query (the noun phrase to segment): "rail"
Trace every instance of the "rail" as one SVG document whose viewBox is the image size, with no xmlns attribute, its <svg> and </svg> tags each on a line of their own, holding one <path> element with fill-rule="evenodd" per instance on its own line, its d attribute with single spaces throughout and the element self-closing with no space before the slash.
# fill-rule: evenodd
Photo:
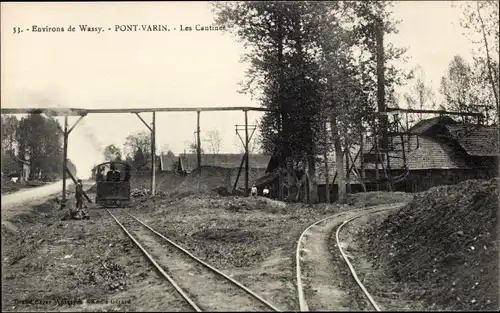
<svg viewBox="0 0 500 313">
<path fill-rule="evenodd" d="M 241 283 L 195 256 L 187 250 L 163 235 L 125 210 L 122 211 L 125 213 L 150 231 L 167 242 L 174 247 L 188 256 L 193 260 L 202 265 L 211 271 L 221 276 L 244 291 L 252 297 L 260 302 L 273 311 L 280 312 L 279 309 L 245 286 Z M 176 283 L 173 279 L 164 272 L 154 259 L 126 229 L 112 214 L 108 209 L 107 211 L 141 250 L 155 266 L 176 289 L 189 304 L 199 312 L 202 312 L 198 307 Z"/>
</svg>

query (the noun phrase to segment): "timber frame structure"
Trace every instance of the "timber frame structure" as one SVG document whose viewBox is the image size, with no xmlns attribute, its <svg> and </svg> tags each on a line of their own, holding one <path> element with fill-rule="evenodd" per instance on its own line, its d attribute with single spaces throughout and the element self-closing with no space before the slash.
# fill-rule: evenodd
<svg viewBox="0 0 500 313">
<path fill-rule="evenodd" d="M 76 185 L 76 179 L 67 168 L 67 154 L 69 134 L 86 115 L 91 114 L 133 113 L 137 115 L 138 117 L 151 132 L 151 154 L 152 158 L 151 175 L 151 194 L 155 195 L 156 131 L 156 121 L 155 123 L 156 112 L 197 112 L 197 143 L 198 167 L 201 171 L 200 127 L 200 113 L 210 111 L 243 111 L 245 115 L 245 134 L 246 139 L 244 144 L 245 148 L 245 195 L 248 196 L 249 170 L 248 145 L 249 141 L 248 134 L 248 119 L 247 115 L 248 111 L 264 111 L 274 112 L 275 110 L 259 107 L 202 107 L 184 108 L 180 107 L 174 108 L 157 107 L 155 108 L 141 108 L 119 109 L 92 109 L 70 108 L 0 108 L 1 114 L 44 114 L 49 117 L 64 116 L 64 125 L 61 129 L 63 132 L 63 151 L 62 170 L 63 178 L 61 209 L 66 207 L 66 195 L 67 185 L 66 187 L 67 173 Z M 152 122 L 150 126 L 140 115 L 140 113 L 148 113 L 152 112 Z M 68 129 L 68 116 L 78 116 L 77 121 Z M 84 191 L 84 196 L 88 202 L 92 202 L 88 196 Z"/>
<path fill-rule="evenodd" d="M 404 170 L 409 170 L 406 166 L 406 153 L 410 153 L 409 142 L 405 147 L 405 135 L 407 139 L 411 135 L 408 123 L 408 114 L 431 114 L 440 116 L 451 115 L 465 117 L 463 116 L 478 117 L 478 125 L 483 122 L 484 114 L 476 112 L 454 112 L 442 110 L 424 110 L 396 108 L 388 108 L 383 112 L 377 113 L 384 118 L 384 123 L 379 123 L 379 129 L 374 131 L 372 146 L 369 153 L 373 153 L 375 157 L 375 172 L 376 176 L 375 180 L 367 180 L 364 176 L 363 164 L 365 157 L 361 148 L 353 158 L 349 148 L 344 150 L 346 161 L 346 178 L 348 178 L 350 173 L 354 172 L 361 184 L 364 191 L 367 190 L 365 183 L 375 183 L 378 191 L 380 188 L 379 183 L 387 183 L 388 191 L 393 191 L 395 182 L 406 179 L 408 172 L 397 177 L 391 177 L 390 171 L 391 169 L 389 152 L 401 152 L 401 156 L 396 157 L 403 160 Z M 394 144 L 389 144 L 390 139 L 396 137 L 400 137 L 400 149 L 396 148 Z M 406 124 L 404 126 L 398 115 L 405 114 Z M 361 169 L 358 169 L 355 163 L 360 156 L 361 164 Z M 383 172 L 379 174 L 379 163 Z M 393 121 L 389 122 L 389 116 L 392 116 Z M 338 176 L 336 171 L 333 180 Z M 385 177 L 380 177 L 382 173 Z"/>
</svg>

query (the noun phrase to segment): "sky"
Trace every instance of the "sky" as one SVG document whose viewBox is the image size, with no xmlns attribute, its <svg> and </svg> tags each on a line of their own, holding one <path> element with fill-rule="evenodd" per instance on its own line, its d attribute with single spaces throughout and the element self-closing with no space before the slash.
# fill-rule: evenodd
<svg viewBox="0 0 500 313">
<path fill-rule="evenodd" d="M 180 26 L 213 25 L 213 17 L 209 2 L 131 2 L 1 3 L 1 106 L 11 108 L 32 107 L 117 108 L 175 107 L 259 106 L 258 101 L 238 92 L 248 65 L 239 61 L 244 51 L 234 36 L 218 31 L 180 31 Z M 454 55 L 459 54 L 469 60 L 472 47 L 459 25 L 460 9 L 453 8 L 449 1 L 403 1 L 394 3 L 393 17 L 401 21 L 398 27 L 399 33 L 385 39 L 398 47 L 407 47 L 408 64 L 400 65 L 406 68 L 420 66 L 437 94 L 439 82 Z M 90 172 L 92 165 L 103 160 L 102 151 L 107 144 L 123 145 L 126 135 L 148 130 L 134 114 L 122 114 L 101 114 L 87 115 L 75 128 L 69 137 L 68 156 L 83 176 Z M 184 152 L 193 141 L 196 128 L 196 112 L 182 113 L 156 113 L 157 150 L 171 150 L 176 154 Z M 244 124 L 244 113 L 239 112 L 202 112 L 200 125 L 202 140 L 210 131 L 218 130 L 222 139 L 220 152 L 238 153 L 242 147 L 235 131 L 235 124 Z M 168 25 L 170 32 L 114 32 L 116 25 Z M 40 28 L 47 26 L 64 28 L 65 32 L 33 32 L 33 26 Z M 79 31 L 79 24 L 104 28 L 103 33 Z M 248 112 L 249 124 L 255 124 L 263 113 Z M 150 123 L 152 113 L 142 113 L 143 118 Z M 69 26 L 77 27 L 75 32 L 66 31 Z M 78 117 L 69 117 L 70 127 Z M 14 34 L 18 26 L 24 32 Z M 208 144 L 202 142 L 202 148 L 208 150 Z M 403 93 L 406 88 L 400 88 L 398 92 Z"/>
</svg>

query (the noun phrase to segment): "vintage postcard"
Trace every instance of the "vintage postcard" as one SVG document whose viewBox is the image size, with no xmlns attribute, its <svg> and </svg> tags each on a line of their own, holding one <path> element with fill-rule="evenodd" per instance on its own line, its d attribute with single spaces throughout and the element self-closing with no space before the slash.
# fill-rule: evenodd
<svg viewBox="0 0 500 313">
<path fill-rule="evenodd" d="M 2 311 L 194 311 L 499 310 L 498 182 L 499 128 L 499 1 L 377 1 L 221 1 L 1 2 L 1 67 Z"/>
</svg>

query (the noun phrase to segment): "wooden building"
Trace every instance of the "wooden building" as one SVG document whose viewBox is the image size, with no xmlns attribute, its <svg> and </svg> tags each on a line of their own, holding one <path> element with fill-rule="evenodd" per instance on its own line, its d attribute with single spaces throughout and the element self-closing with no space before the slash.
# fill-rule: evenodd
<svg viewBox="0 0 500 313">
<path fill-rule="evenodd" d="M 460 124 L 448 117 L 444 116 L 423 120 L 412 127 L 404 137 L 394 137 L 388 142 L 393 151 L 382 153 L 382 159 L 389 160 L 389 164 L 385 161 L 386 168 L 391 177 L 396 177 L 402 174 L 405 164 L 409 170 L 407 178 L 394 185 L 394 190 L 409 192 L 418 192 L 426 190 L 434 186 L 454 184 L 469 179 L 487 179 L 497 175 L 498 141 L 497 127 L 466 124 Z M 371 179 L 375 178 L 375 150 L 372 143 L 364 152 L 366 178 Z M 402 159 L 404 145 L 406 165 Z M 379 170 L 381 177 L 384 171 Z"/>
<path fill-rule="evenodd" d="M 499 156 L 497 127 L 466 124 L 461 124 L 446 116 L 442 116 L 423 120 L 411 127 L 406 135 L 390 137 L 388 152 L 381 152 L 379 157 L 383 160 L 387 176 L 393 179 L 403 177 L 393 185 L 393 191 L 418 192 L 423 191 L 435 186 L 453 184 L 469 179 L 487 179 L 497 175 L 497 162 Z M 384 182 L 376 183 L 377 177 L 376 170 L 376 150 L 373 143 L 373 138 L 366 138 L 364 148 L 360 156 L 355 161 L 355 167 L 358 171 L 351 171 L 346 178 L 347 190 L 351 193 L 363 191 L 363 183 L 367 191 L 388 190 L 389 186 Z M 280 183 L 280 176 L 278 172 L 277 158 L 272 157 L 265 174 L 256 181 L 259 186 L 270 185 L 275 190 L 279 189 Z M 320 203 L 326 201 L 326 171 L 323 156 L 318 156 L 319 160 L 316 165 L 316 180 L 318 184 L 318 194 Z M 330 200 L 335 201 L 338 197 L 338 180 L 335 174 L 336 170 L 335 154 L 328 154 L 328 178 L 330 182 Z M 352 162 L 359 150 L 359 146 L 352 146 L 351 151 L 352 159 L 346 155 L 343 159 L 343 164 L 346 174 L 348 168 L 352 168 Z M 382 165 L 378 164 L 378 176 L 380 181 L 386 177 Z M 361 179 L 361 158 L 363 158 L 363 171 L 365 178 Z M 276 191 L 273 196 L 277 197 Z"/>
</svg>

